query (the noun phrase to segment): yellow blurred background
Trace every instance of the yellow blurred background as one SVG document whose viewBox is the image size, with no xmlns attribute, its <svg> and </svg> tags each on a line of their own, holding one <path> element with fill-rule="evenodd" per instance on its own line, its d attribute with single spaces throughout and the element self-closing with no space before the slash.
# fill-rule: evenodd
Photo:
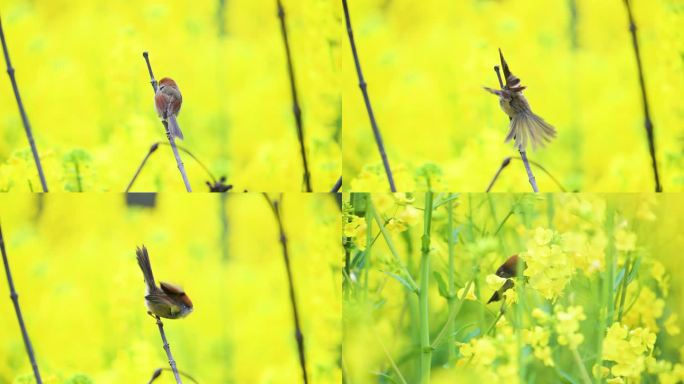
<svg viewBox="0 0 684 384">
<path fill-rule="evenodd" d="M 147 245 L 156 279 L 174 282 L 184 287 L 196 307 L 185 320 L 164 320 L 166 334 L 179 369 L 193 375 L 200 383 L 293 383 L 301 380 L 287 280 L 275 219 L 264 197 L 258 194 L 220 196 L 165 194 L 157 195 L 153 207 L 129 206 L 122 195 L 70 194 L 39 196 L 8 194 L 0 196 L 0 219 L 15 283 L 23 313 L 45 383 L 146 383 L 156 368 L 169 367 L 155 321 L 145 313 L 143 279 L 135 259 L 135 246 Z M 284 195 L 282 214 L 287 237 L 311 383 L 340 383 L 341 296 L 338 264 L 340 227 L 339 210 L 331 195 Z M 0 383 L 24 383 L 32 376 L 3 273 L 0 286 Z M 157 383 L 173 383 L 173 375 L 166 371 Z"/>
<path fill-rule="evenodd" d="M 521 79 L 532 110 L 558 129 L 558 137 L 547 148 L 528 152 L 528 157 L 546 167 L 568 191 L 605 192 L 654 191 L 654 181 L 647 144 L 637 69 L 623 1 L 556 0 L 552 1 L 511 1 L 479 0 L 463 1 L 357 0 L 349 2 L 352 24 L 371 99 L 399 191 L 427 190 L 426 174 L 430 175 L 433 190 L 483 192 L 506 156 L 520 156 L 511 144 L 503 143 L 509 122 L 496 97 L 482 90 L 483 86 L 499 88 L 493 66 L 500 64 L 497 49 L 501 48 L 512 72 Z M 678 0 L 632 0 L 655 135 L 661 181 L 665 191 L 684 191 L 684 152 L 682 144 L 684 109 L 681 99 L 684 42 L 682 2 Z M 344 191 L 385 191 L 389 190 L 364 106 L 349 45 L 345 36 L 342 53 Z M 501 176 L 493 191 L 531 192 L 522 163 L 514 160 Z M 559 187 L 539 169 L 533 169 L 541 191 L 559 191 Z"/>
<path fill-rule="evenodd" d="M 166 140 L 164 129 L 156 116 L 150 79 L 141 53 L 148 50 L 155 78 L 174 77 L 182 92 L 184 102 L 178 121 L 187 139 L 180 143 L 208 165 L 217 178 L 222 175 L 240 191 L 303 191 L 303 171 L 292 108 L 285 52 L 275 1 L 219 0 L 208 2 L 162 1 L 44 1 L 12 0 L 3 2 L 0 12 L 11 58 L 51 191 L 123 191 L 152 143 Z M 329 191 L 341 173 L 340 135 L 341 119 L 339 75 L 340 7 L 324 0 L 284 0 L 288 28 L 314 191 Z M 41 189 L 7 75 L 0 82 L 0 190 L 21 191 Z M 164 146 L 153 155 L 132 191 L 184 191 L 170 147 Z M 205 190 L 206 173 L 191 159 L 181 152 L 191 183 L 196 191 Z"/>
</svg>

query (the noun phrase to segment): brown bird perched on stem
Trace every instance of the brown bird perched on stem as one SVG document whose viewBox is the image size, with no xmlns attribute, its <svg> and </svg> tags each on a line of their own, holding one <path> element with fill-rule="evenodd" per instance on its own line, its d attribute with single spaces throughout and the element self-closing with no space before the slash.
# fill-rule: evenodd
<svg viewBox="0 0 684 384">
<path fill-rule="evenodd" d="M 183 139 L 183 135 L 175 119 L 179 112 L 182 104 L 182 96 L 176 82 L 170 78 L 165 77 L 160 80 L 158 86 L 155 96 L 155 105 L 157 113 L 162 120 L 168 124 L 168 130 L 171 135 L 176 138 Z"/>
<path fill-rule="evenodd" d="M 514 138 L 516 147 L 521 151 L 525 151 L 530 140 L 534 149 L 539 145 L 542 146 L 556 136 L 556 132 L 555 128 L 546 122 L 540 117 L 532 112 L 529 104 L 522 92 L 526 87 L 521 85 L 521 80 L 512 74 L 504 58 L 500 49 L 499 50 L 501 64 L 504 74 L 506 82 L 504 86 L 499 75 L 499 81 L 502 86 L 501 90 L 485 87 L 483 88 L 489 92 L 498 96 L 501 108 L 510 117 L 509 131 L 506 137 L 505 143 Z M 498 76 L 498 68 L 495 67 Z"/>
<path fill-rule="evenodd" d="M 146 291 L 145 302 L 150 314 L 156 316 L 171 319 L 183 318 L 193 311 L 193 304 L 182 288 L 176 285 L 169 283 L 160 281 L 160 287 L 156 286 L 152 271 L 148 253 L 146 248 L 143 244 L 142 249 L 138 247 L 136 250 L 137 261 L 143 273 L 146 286 Z"/>
<path fill-rule="evenodd" d="M 503 293 L 514 286 L 513 278 L 517 276 L 517 267 L 519 262 L 519 258 L 517 254 L 510 257 L 499 267 L 495 273 L 498 276 L 507 280 L 504 283 L 501 288 L 494 293 L 487 303 L 488 304 L 492 302 L 500 301 L 503 296 Z M 523 271 L 526 267 L 523 261 Z"/>
</svg>

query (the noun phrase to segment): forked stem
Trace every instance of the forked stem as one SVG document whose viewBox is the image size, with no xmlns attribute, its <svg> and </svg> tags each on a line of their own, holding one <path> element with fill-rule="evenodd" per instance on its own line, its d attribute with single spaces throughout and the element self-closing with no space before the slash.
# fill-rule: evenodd
<svg viewBox="0 0 684 384">
<path fill-rule="evenodd" d="M 168 126 L 168 122 L 162 120 L 165 130 L 166 135 L 173 152 L 176 162 L 178 168 L 180 172 L 187 192 L 192 192 L 192 190 L 182 161 L 179 154 L 173 135 L 172 136 Z M 148 52 L 143 52 L 143 56 L 146 62 L 149 73 L 151 80 L 150 82 L 152 86 L 153 90 L 156 96 L 157 88 L 157 82 L 154 77 L 149 58 Z M 172 113 L 169 118 L 173 124 L 177 124 L 175 120 L 175 117 Z"/>
</svg>

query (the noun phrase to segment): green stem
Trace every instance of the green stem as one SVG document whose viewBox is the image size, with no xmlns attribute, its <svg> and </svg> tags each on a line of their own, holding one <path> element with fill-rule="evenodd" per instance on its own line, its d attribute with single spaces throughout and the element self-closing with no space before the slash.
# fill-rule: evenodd
<svg viewBox="0 0 684 384">
<path fill-rule="evenodd" d="M 571 348 L 572 353 L 576 363 L 579 366 L 581 374 L 582 379 L 585 384 L 591 384 L 591 379 L 586 369 L 576 348 Z"/>
<path fill-rule="evenodd" d="M 372 234 L 372 218 L 375 212 L 373 205 L 371 203 L 371 195 L 367 193 L 366 198 L 366 206 L 365 219 L 367 227 L 366 238 L 366 245 L 364 259 L 364 263 L 363 267 L 364 269 L 363 276 L 364 278 L 363 295 L 364 303 L 367 299 L 368 291 L 368 273 L 370 269 L 371 256 L 372 242 L 371 244 Z"/>
<path fill-rule="evenodd" d="M 438 334 L 432 343 L 432 349 L 436 348 L 440 345 L 441 341 L 447 333 L 447 332 L 451 327 L 451 325 L 457 314 L 458 314 L 467 294 L 470 290 L 473 284 L 474 279 L 469 281 L 466 285 L 457 305 L 454 308 L 449 314 L 447 320 L 442 329 Z M 450 336 L 451 336 L 455 333 L 451 331 Z"/>
<path fill-rule="evenodd" d="M 395 260 L 402 269 L 406 276 L 414 291 L 418 290 L 417 285 L 406 268 L 402 262 L 398 252 L 391 238 L 389 231 L 385 227 L 383 220 L 377 211 L 373 209 L 374 218 L 379 227 L 389 249 Z M 368 204 L 369 209 L 373 208 L 372 202 L 369 197 Z"/>
<path fill-rule="evenodd" d="M 631 254 L 629 254 L 624 266 L 625 270 L 623 277 L 621 290 L 620 295 L 620 300 L 618 308 L 618 322 L 620 322 L 622 318 L 624 305 L 626 297 L 627 290 L 629 282 L 628 283 L 628 278 L 631 273 L 631 269 L 635 267 L 632 265 L 630 266 L 632 259 L 631 260 Z"/>
<path fill-rule="evenodd" d="M 454 308 L 456 304 L 454 299 L 456 294 L 455 289 L 455 262 L 454 245 L 453 222 L 453 201 L 449 200 L 447 204 L 448 214 L 448 288 L 449 298 L 448 305 L 450 314 L 454 312 Z M 448 361 L 451 362 L 453 357 L 455 341 L 456 324 L 452 322 L 453 324 L 447 328 L 451 328 L 449 334 L 448 357 Z"/>
<path fill-rule="evenodd" d="M 397 365 L 391 356 L 385 345 L 379 337 L 374 333 L 375 336 L 378 342 L 382 347 L 383 350 L 393 369 L 397 375 L 397 376 L 400 380 L 402 384 L 407 384 L 407 383 Z"/>
<path fill-rule="evenodd" d="M 430 376 L 432 349 L 430 342 L 429 315 L 428 307 L 429 293 L 428 287 L 430 270 L 430 237 L 432 210 L 432 202 L 433 196 L 432 192 L 426 192 L 425 197 L 424 226 L 421 249 L 421 269 L 419 299 L 420 324 L 421 360 L 420 372 L 421 384 L 429 384 L 430 380 Z"/>
</svg>

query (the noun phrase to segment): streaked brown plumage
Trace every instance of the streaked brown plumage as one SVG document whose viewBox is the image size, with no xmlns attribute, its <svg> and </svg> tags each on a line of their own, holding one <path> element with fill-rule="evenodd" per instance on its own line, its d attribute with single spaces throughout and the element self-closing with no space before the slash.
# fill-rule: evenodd
<svg viewBox="0 0 684 384">
<path fill-rule="evenodd" d="M 517 254 L 510 257 L 499 267 L 495 273 L 498 276 L 506 279 L 506 280 L 500 289 L 495 292 L 494 293 L 487 303 L 487 304 L 501 300 L 505 291 L 514 287 L 514 283 L 512 279 L 517 276 L 517 269 L 519 258 Z M 526 267 L 523 261 L 523 269 L 527 268 Z"/>
<path fill-rule="evenodd" d="M 532 112 L 528 102 L 521 92 L 527 87 L 521 85 L 521 80 L 512 74 L 499 49 L 501 63 L 506 83 L 501 90 L 484 87 L 484 89 L 493 94 L 499 96 L 500 105 L 502 109 L 510 118 L 509 131 L 505 139 L 505 143 L 515 138 L 515 146 L 521 151 L 525 151 L 530 141 L 535 150 L 537 145 L 542 146 L 556 136 L 556 131 L 554 127 L 547 123 L 540 117 Z"/>
<path fill-rule="evenodd" d="M 193 309 L 193 305 L 190 299 L 181 287 L 170 283 L 160 281 L 160 287 L 156 286 L 152 271 L 148 253 L 146 248 L 143 244 L 142 249 L 138 247 L 136 251 L 137 260 L 143 274 L 146 285 L 146 292 L 145 301 L 150 313 L 157 316 L 170 319 L 177 319 L 187 316 Z"/>
</svg>

